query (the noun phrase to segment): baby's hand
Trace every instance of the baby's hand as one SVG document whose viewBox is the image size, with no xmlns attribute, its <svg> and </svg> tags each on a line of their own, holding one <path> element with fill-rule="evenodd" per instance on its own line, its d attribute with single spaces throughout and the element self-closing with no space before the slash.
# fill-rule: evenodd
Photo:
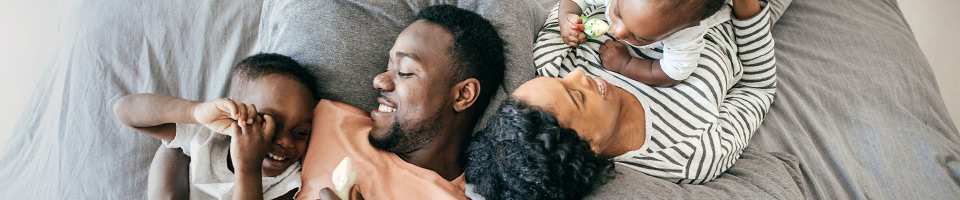
<svg viewBox="0 0 960 200">
<path fill-rule="evenodd" d="M 604 44 L 599 48 L 599 54 L 603 67 L 611 71 L 617 72 L 619 73 L 622 69 L 628 62 L 632 58 L 627 51 L 627 46 L 620 42 L 610 39 L 612 40 L 606 40 Z"/>
<path fill-rule="evenodd" d="M 198 124 L 202 124 L 214 132 L 219 133 L 224 133 L 232 124 L 236 124 L 239 126 L 244 126 L 249 123 L 252 123 L 253 119 L 256 114 L 256 107 L 252 104 L 248 104 L 238 103 L 226 98 L 223 98 L 201 103 L 194 107 L 193 115 Z"/>
<path fill-rule="evenodd" d="M 558 22 L 560 27 L 562 39 L 567 44 L 575 47 L 582 43 L 587 42 L 587 35 L 583 32 L 585 27 L 582 20 L 579 15 L 570 13 L 560 13 L 561 17 L 558 18 Z"/>
<path fill-rule="evenodd" d="M 243 126 L 239 126 L 236 124 L 232 124 L 229 133 L 232 136 L 230 150 L 231 158 L 235 173 L 261 173 L 263 160 L 266 156 L 271 144 L 273 138 L 275 127 L 274 119 L 269 114 L 262 117 L 256 116 L 252 123 L 249 123 Z"/>
</svg>

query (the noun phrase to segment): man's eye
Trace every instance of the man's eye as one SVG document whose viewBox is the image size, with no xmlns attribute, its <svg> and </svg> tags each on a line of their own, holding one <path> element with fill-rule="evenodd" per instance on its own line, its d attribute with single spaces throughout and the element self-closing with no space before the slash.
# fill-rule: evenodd
<svg viewBox="0 0 960 200">
<path fill-rule="evenodd" d="M 397 72 L 399 76 L 404 77 L 408 77 L 413 75 L 413 73 L 403 73 L 399 71 Z"/>
</svg>

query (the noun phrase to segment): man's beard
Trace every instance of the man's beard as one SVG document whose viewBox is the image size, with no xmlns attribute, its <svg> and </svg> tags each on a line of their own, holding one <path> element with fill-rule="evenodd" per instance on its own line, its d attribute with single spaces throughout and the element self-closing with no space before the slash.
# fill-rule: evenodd
<svg viewBox="0 0 960 200">
<path fill-rule="evenodd" d="M 397 153 L 409 153 L 423 148 L 438 135 L 439 129 L 440 129 L 439 116 L 435 115 L 429 119 L 425 120 L 420 123 L 401 123 L 401 121 L 395 117 L 394 121 L 389 130 L 384 138 L 374 138 L 372 134 L 367 137 L 372 146 L 381 150 Z"/>
</svg>

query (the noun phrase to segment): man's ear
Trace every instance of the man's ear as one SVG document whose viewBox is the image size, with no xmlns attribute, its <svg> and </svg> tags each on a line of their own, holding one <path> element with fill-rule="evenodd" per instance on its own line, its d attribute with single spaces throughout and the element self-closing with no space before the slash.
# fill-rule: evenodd
<svg viewBox="0 0 960 200">
<path fill-rule="evenodd" d="M 454 88 L 454 102 L 453 107 L 456 112 L 462 112 L 473 105 L 477 100 L 480 94 L 481 88 L 479 81 L 475 78 L 469 78 L 456 84 Z"/>
</svg>

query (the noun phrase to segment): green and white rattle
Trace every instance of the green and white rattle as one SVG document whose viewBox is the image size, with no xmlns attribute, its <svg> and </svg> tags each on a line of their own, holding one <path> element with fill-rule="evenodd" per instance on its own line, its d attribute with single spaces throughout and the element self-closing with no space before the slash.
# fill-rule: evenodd
<svg viewBox="0 0 960 200">
<path fill-rule="evenodd" d="M 598 37 L 606 33 L 610 28 L 609 24 L 603 20 L 594 18 L 586 18 L 585 16 L 581 16 L 584 22 L 582 27 L 583 28 L 579 30 L 575 29 L 575 30 L 584 32 L 587 36 L 592 38 L 594 37 Z"/>
</svg>

